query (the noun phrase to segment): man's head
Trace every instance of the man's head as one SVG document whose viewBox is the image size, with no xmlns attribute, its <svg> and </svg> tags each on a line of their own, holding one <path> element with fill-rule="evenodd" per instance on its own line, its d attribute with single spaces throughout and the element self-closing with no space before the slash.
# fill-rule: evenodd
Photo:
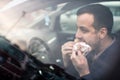
<svg viewBox="0 0 120 80">
<path fill-rule="evenodd" d="M 82 15 L 80 14 L 88 13 L 93 15 L 94 17 L 94 23 L 93 24 L 94 28 L 98 30 L 103 27 L 107 28 L 108 32 L 108 34 L 111 34 L 111 32 L 113 24 L 113 17 L 112 13 L 109 9 L 109 8 L 99 4 L 92 4 L 94 5 L 89 5 L 78 10 L 77 12 L 77 16 Z"/>
<path fill-rule="evenodd" d="M 90 45 L 90 46 L 95 47 L 98 45 L 100 45 L 101 40 L 102 40 L 111 35 L 111 32 L 113 24 L 113 16 L 110 10 L 109 9 L 109 8 L 99 4 L 91 4 L 93 5 L 88 5 L 79 9 L 77 12 L 77 25 L 78 29 L 76 34 L 76 38 L 80 39 L 80 40 L 84 41 Z"/>
</svg>

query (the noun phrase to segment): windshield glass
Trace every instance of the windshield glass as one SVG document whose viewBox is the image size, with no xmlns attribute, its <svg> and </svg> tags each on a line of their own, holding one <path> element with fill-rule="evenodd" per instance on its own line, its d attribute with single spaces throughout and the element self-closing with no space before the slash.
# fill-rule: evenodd
<svg viewBox="0 0 120 80">
<path fill-rule="evenodd" d="M 103 48 L 107 49 L 107 47 L 114 43 L 114 39 L 113 42 L 111 37 L 109 41 L 108 40 L 109 36 L 107 33 L 109 32 L 111 28 L 106 28 L 106 26 L 112 25 L 107 23 L 111 23 L 113 22 L 109 22 L 108 18 L 112 18 L 109 15 L 109 17 L 104 14 L 105 15 L 99 18 L 103 20 L 101 20 L 100 23 L 97 21 L 95 21 L 94 25 L 90 26 L 94 20 L 96 20 L 100 16 L 91 19 L 90 17 L 84 15 L 83 17 L 86 17 L 81 19 L 81 15 L 80 18 L 80 22 L 78 18 L 79 18 L 76 14 L 77 10 L 87 5 L 96 4 L 101 4 L 106 6 L 109 7 L 113 14 L 114 22 L 112 30 L 112 34 L 116 35 L 120 37 L 120 1 L 107 1 L 98 2 L 101 0 L 84 0 L 86 1 L 80 0 L 29 0 L 8 0 L 8 3 L 1 7 L 0 8 L 0 35 L 5 37 L 6 40 L 9 40 L 8 44 L 5 43 L 3 39 L 0 39 L 0 49 L 4 50 L 5 51 L 11 56 L 15 58 L 16 60 L 21 61 L 25 58 L 27 54 L 34 57 L 37 62 L 41 62 L 46 64 L 54 64 L 63 68 L 64 68 L 64 58 L 62 53 L 63 51 L 63 45 L 67 42 L 71 42 L 70 47 L 69 45 L 65 45 L 64 50 L 69 53 L 70 53 L 68 62 L 68 64 L 70 60 L 71 69 L 70 74 L 76 77 L 78 77 L 79 76 L 72 64 L 71 59 L 71 55 L 74 50 L 75 39 L 77 38 L 80 40 L 77 42 L 82 42 L 86 45 L 96 49 L 97 48 Z M 103 30 L 104 33 L 106 35 L 102 36 L 102 31 L 101 32 L 101 36 L 97 35 L 97 32 L 93 32 L 95 31 L 99 31 L 101 30 L 96 30 L 100 25 L 100 29 Z M 100 43 L 104 42 L 104 36 L 106 41 L 104 47 L 99 45 L 101 45 Z M 80 48 L 81 53 L 82 53 L 85 52 L 81 50 L 82 48 L 83 50 L 81 43 L 80 44 Z M 26 52 L 26 55 L 20 53 L 22 52 Z M 14 47 L 14 45 L 18 46 L 19 48 Z M 85 45 L 85 50 L 88 49 Z M 94 57 L 89 56 L 93 59 L 90 60 L 94 59 Z M 96 53 L 91 56 L 95 55 L 96 59 Z M 105 12 L 105 10 L 103 11 L 99 11 L 101 12 Z M 95 26 L 97 27 L 95 28 L 91 28 Z M 99 49 L 98 49 L 94 51 L 99 51 Z M 108 45 L 109 42 L 112 43 Z M 98 12 L 97 14 L 94 16 L 97 16 Z M 101 29 L 102 26 L 103 29 Z M 106 21 L 104 22 L 101 21 Z M 88 22 L 89 24 L 86 23 Z M 71 48 L 69 49 L 66 48 Z"/>
<path fill-rule="evenodd" d="M 3 7 L 3 8 L 0 9 L 0 17 L 2 20 L 1 25 L 0 23 L 2 30 L 3 31 L 0 31 L 1 32 L 3 32 L 5 34 L 4 32 L 8 33 L 10 30 L 14 30 L 16 28 L 29 28 L 34 26 L 32 25 L 35 25 L 34 28 L 37 28 L 38 25 L 42 25 L 41 28 L 45 26 L 50 25 L 51 21 L 51 19 L 49 15 L 55 13 L 55 12 L 61 10 L 59 9 L 63 8 L 61 7 L 67 3 L 60 4 L 56 6 L 47 7 L 43 9 L 38 9 L 31 12 L 21 11 L 20 12 L 15 10 L 14 9 L 14 8 L 16 5 L 24 3 L 24 1 L 27 1 L 25 0 L 23 1 L 18 1 L 20 2 L 15 1 L 11 3 L 11 2 Z M 7 21 L 7 25 L 6 23 Z M 5 26 L 7 27 L 4 27 Z"/>
</svg>

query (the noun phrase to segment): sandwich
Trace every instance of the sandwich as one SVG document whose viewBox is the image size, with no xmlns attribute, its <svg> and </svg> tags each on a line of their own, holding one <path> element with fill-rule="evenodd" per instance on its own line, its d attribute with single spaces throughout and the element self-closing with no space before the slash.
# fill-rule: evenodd
<svg viewBox="0 0 120 80">
<path fill-rule="evenodd" d="M 73 50 L 76 51 L 80 50 L 83 55 L 85 56 L 90 52 L 92 48 L 87 44 L 85 42 L 81 42 L 77 39 L 74 40 L 75 44 L 73 46 Z"/>
</svg>

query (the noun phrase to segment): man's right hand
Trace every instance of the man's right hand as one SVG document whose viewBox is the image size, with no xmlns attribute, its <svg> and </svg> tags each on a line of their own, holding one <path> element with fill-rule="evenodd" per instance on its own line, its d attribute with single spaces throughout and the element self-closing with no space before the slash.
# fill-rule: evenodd
<svg viewBox="0 0 120 80">
<path fill-rule="evenodd" d="M 73 45 L 76 43 L 73 41 L 68 41 L 70 42 L 65 42 L 67 43 L 63 44 L 61 48 L 63 60 L 64 65 L 65 69 L 68 65 L 70 61 L 70 54 L 71 56 L 73 49 Z"/>
</svg>

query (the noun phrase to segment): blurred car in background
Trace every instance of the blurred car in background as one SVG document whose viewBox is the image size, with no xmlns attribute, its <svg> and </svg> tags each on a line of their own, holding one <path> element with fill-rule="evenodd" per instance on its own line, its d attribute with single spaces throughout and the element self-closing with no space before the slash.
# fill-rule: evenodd
<svg viewBox="0 0 120 80">
<path fill-rule="evenodd" d="M 76 11 L 81 7 L 88 4 L 92 4 L 97 3 L 102 4 L 109 7 L 113 13 L 114 17 L 114 22 L 113 33 L 115 33 L 120 30 L 120 1 L 104 0 L 98 0 L 100 1 L 95 0 L 91 1 L 87 0 L 83 1 L 79 0 L 73 1 L 74 0 L 57 1 L 59 0 L 53 1 L 55 0 L 51 1 L 33 0 L 23 0 L 16 2 L 17 3 L 12 2 L 8 4 L 0 10 L 0 17 L 2 21 L 1 22 L 1 27 L 0 34 L 4 36 L 11 41 L 12 44 L 16 44 L 24 51 L 26 51 L 36 58 L 44 63 L 50 63 L 55 64 L 59 66 L 63 67 L 61 52 L 61 45 L 67 41 L 69 41 L 74 40 L 74 36 L 76 31 Z"/>
</svg>

